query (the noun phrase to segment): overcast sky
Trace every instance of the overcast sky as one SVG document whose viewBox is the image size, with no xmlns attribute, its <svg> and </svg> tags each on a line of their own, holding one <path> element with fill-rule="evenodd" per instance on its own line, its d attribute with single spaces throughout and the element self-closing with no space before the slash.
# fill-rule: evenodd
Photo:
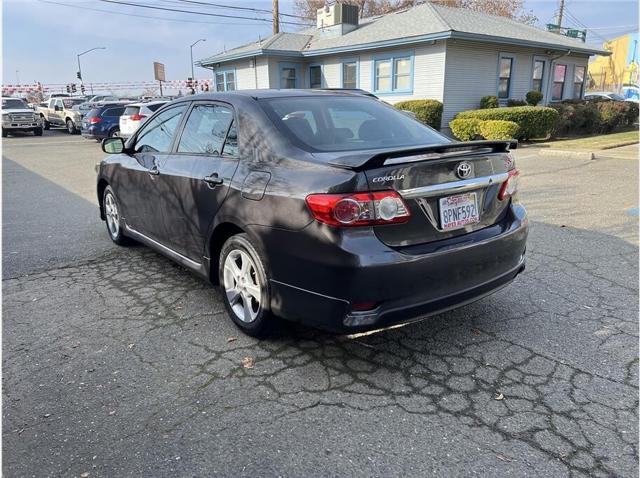
<svg viewBox="0 0 640 478">
<path fill-rule="evenodd" d="M 237 45 L 269 36 L 271 32 L 271 23 L 234 19 L 228 19 L 167 12 L 107 3 L 99 0 L 3 0 L 3 84 L 28 83 L 61 83 L 74 82 L 77 68 L 76 54 L 90 48 L 103 46 L 107 49 L 93 52 L 81 57 L 84 82 L 144 80 L 153 80 L 152 61 L 165 62 L 167 79 L 184 79 L 190 75 L 189 45 L 200 38 L 207 39 L 194 47 L 194 59 L 199 59 Z M 571 15 L 581 23 L 594 30 L 589 36 L 590 44 L 601 45 L 604 38 L 610 38 L 637 30 L 638 4 L 636 0 L 566 0 L 566 6 Z M 268 20 L 268 14 L 257 14 L 245 11 L 214 8 L 188 4 L 179 0 L 120 0 L 170 8 L 198 10 L 204 12 L 264 18 Z M 526 0 L 526 8 L 533 10 L 541 25 L 552 21 L 558 6 L 558 0 Z M 213 3 L 263 9 L 271 9 L 271 1 L 217 0 Z M 281 12 L 292 13 L 293 1 L 280 0 Z M 196 67 L 196 78 L 211 78 L 210 71 Z M 578 25 L 573 18 L 565 18 L 564 26 Z M 285 31 L 294 31 L 300 27 L 284 25 Z M 105 12 L 120 12 L 126 15 Z"/>
</svg>

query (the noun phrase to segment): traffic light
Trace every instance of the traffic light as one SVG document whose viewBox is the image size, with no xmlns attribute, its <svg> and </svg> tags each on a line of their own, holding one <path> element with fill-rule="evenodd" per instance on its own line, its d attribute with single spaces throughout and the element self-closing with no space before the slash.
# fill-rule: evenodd
<svg viewBox="0 0 640 478">
<path fill-rule="evenodd" d="M 81 84 L 80 88 L 81 90 L 81 92 L 84 96 L 85 92 L 85 89 L 84 84 Z"/>
<path fill-rule="evenodd" d="M 80 80 L 82 80 L 81 73 L 80 71 L 77 71 L 77 78 Z"/>
<path fill-rule="evenodd" d="M 76 85 L 75 83 L 71 85 L 71 91 L 74 93 L 78 92 L 77 91 Z"/>
<path fill-rule="evenodd" d="M 69 84 L 67 84 L 66 87 L 67 94 L 68 93 L 70 94 L 71 92 L 71 88 Z"/>
</svg>

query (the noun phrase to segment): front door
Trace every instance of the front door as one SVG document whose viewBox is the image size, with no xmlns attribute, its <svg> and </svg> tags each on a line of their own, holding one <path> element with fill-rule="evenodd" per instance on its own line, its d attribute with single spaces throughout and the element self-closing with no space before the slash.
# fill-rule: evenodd
<svg viewBox="0 0 640 478">
<path fill-rule="evenodd" d="M 164 218 L 164 213 L 161 206 L 160 169 L 167 160 L 173 145 L 177 129 L 187 108 L 187 104 L 182 104 L 163 111 L 146 122 L 137 134 L 134 140 L 134 151 L 133 155 L 136 161 L 126 176 L 128 183 L 116 191 L 123 203 L 124 214 L 127 225 L 139 232 L 163 244 L 166 242 L 166 232 Z"/>
<path fill-rule="evenodd" d="M 164 211 L 167 234 L 167 246 L 194 261 L 201 262 L 208 231 L 214 217 L 227 195 L 230 184 L 238 164 L 238 143 L 232 107 L 224 104 L 208 102 L 194 104 L 187 117 L 175 150 L 161 166 L 159 178 L 161 203 Z"/>
</svg>

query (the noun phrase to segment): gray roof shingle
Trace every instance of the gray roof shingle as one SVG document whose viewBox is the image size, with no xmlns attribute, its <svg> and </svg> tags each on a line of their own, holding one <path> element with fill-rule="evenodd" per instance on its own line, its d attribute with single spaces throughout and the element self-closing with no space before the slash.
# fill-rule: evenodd
<svg viewBox="0 0 640 478">
<path fill-rule="evenodd" d="M 362 19 L 357 29 L 337 37 L 328 37 L 316 28 L 312 27 L 296 33 L 279 33 L 259 42 L 253 42 L 199 61 L 204 65 L 250 56 L 266 54 L 290 54 L 294 56 L 313 56 L 342 51 L 354 51 L 386 46 L 385 43 L 401 41 L 406 44 L 427 40 L 431 37 L 454 38 L 467 38 L 479 41 L 536 45 L 549 48 L 565 49 L 588 54 L 609 54 L 604 50 L 599 50 L 588 46 L 580 40 L 556 34 L 506 18 L 459 8 L 448 7 L 427 2 L 408 9 L 379 16 Z"/>
</svg>

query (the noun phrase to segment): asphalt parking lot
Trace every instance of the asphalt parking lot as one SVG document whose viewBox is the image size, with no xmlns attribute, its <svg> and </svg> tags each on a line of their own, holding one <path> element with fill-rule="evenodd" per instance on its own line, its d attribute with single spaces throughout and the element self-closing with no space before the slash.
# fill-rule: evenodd
<svg viewBox="0 0 640 478">
<path fill-rule="evenodd" d="M 93 166 L 103 156 L 97 143 L 51 130 L 39 138 L 25 136 L 3 140 L 3 472 L 6 477 L 47 476 L 486 476 L 638 476 L 638 195 L 637 146 L 592 161 L 544 158 L 534 147 L 516 151 L 522 173 L 521 196 L 531 215 L 527 270 L 512 285 L 479 302 L 416 324 L 356 338 L 333 336 L 297 326 L 286 327 L 279 336 L 261 342 L 241 335 L 227 319 L 217 291 L 167 259 L 141 246 L 123 249 L 112 246 L 97 215 Z M 242 366 L 245 358 L 253 359 L 253 367 Z"/>
</svg>

